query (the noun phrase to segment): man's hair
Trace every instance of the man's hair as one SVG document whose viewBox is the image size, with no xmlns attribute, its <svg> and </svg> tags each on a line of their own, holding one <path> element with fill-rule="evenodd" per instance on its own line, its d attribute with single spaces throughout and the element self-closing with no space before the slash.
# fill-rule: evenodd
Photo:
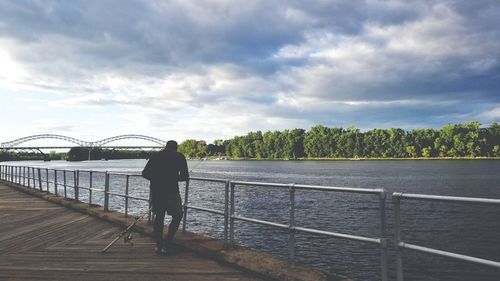
<svg viewBox="0 0 500 281">
<path fill-rule="evenodd" d="M 178 146 L 177 142 L 173 140 L 169 140 L 166 145 L 166 149 L 169 150 L 171 150 L 176 151 Z"/>
</svg>

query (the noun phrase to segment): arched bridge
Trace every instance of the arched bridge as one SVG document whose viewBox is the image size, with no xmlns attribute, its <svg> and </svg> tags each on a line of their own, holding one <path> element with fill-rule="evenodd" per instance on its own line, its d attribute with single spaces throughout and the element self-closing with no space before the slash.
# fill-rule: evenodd
<svg viewBox="0 0 500 281">
<path fill-rule="evenodd" d="M 44 139 L 52 139 L 63 140 L 77 145 L 81 147 L 90 148 L 92 149 L 102 147 L 107 144 L 115 141 L 129 139 L 137 139 L 144 140 L 157 144 L 152 146 L 132 146 L 130 147 L 139 148 L 143 147 L 146 148 L 163 147 L 166 145 L 166 141 L 156 138 L 148 136 L 134 134 L 122 135 L 111 137 L 96 141 L 85 141 L 78 139 L 62 135 L 52 134 L 38 134 L 40 135 L 35 135 L 24 137 L 10 141 L 1 143 L 1 148 L 5 149 L 9 149 L 24 148 L 20 146 L 21 144 L 35 140 Z M 30 148 L 71 148 L 71 146 L 44 147 L 36 146 L 30 146 Z M 122 145 L 121 148 L 125 148 Z"/>
</svg>

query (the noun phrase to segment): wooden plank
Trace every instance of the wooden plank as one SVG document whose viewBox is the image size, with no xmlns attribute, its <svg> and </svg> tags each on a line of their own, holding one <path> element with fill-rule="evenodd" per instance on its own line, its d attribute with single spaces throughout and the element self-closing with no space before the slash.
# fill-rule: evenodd
<svg viewBox="0 0 500 281">
<path fill-rule="evenodd" d="M 101 255 L 100 251 L 121 229 L 113 224 L 79 213 L 15 190 L 0 183 L 0 216 L 2 224 L 0 228 L 0 280 L 69 280 L 73 281 L 86 280 L 237 280 L 247 281 L 261 280 L 246 273 L 199 256 L 192 252 L 178 249 L 174 255 L 165 257 L 154 254 L 154 240 L 147 236 L 135 234 L 133 246 L 119 242 L 107 253 Z"/>
</svg>

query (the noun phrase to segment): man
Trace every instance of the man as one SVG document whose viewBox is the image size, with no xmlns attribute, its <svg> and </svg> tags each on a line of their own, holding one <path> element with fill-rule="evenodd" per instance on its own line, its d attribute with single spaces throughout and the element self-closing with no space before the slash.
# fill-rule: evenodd
<svg viewBox="0 0 500 281">
<path fill-rule="evenodd" d="M 155 214 L 154 223 L 154 231 L 156 242 L 156 247 L 155 251 L 157 254 L 164 255 L 168 254 L 174 236 L 178 228 L 183 215 L 182 204 L 179 192 L 178 181 L 187 181 L 189 177 L 187 162 L 183 154 L 177 151 L 177 142 L 171 140 L 167 142 L 165 149 L 153 155 L 146 165 L 141 175 L 150 181 L 150 185 L 152 206 L 153 213 Z M 164 246 L 163 235 L 165 212 L 173 218 L 169 226 L 166 243 Z"/>
</svg>

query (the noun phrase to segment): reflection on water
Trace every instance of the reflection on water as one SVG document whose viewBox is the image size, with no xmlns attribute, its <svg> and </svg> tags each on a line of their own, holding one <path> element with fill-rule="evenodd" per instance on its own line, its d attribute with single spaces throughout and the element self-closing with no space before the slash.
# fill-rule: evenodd
<svg viewBox="0 0 500 281">
<path fill-rule="evenodd" d="M 192 176 L 224 179 L 368 188 L 384 188 L 389 192 L 399 192 L 496 198 L 500 198 L 500 160 L 447 161 L 189 161 L 189 165 L 194 168 Z M 425 246 L 500 261 L 500 231 L 499 208 L 434 202 L 402 201 L 402 234 L 405 241 Z M 330 231 L 373 237 L 378 237 L 380 233 L 378 197 L 371 195 L 351 194 L 296 190 L 296 225 Z M 325 270 L 347 275 L 360 280 L 378 280 L 380 275 L 380 254 L 376 245 L 297 233 L 297 257 L 299 262 L 320 267 Z M 500 270 L 408 251 L 404 255 L 405 280 L 499 280 Z M 289 195 L 287 189 L 237 186 L 235 195 L 237 215 L 287 224 L 289 217 Z M 235 237 L 240 243 L 286 257 L 288 253 L 288 231 L 237 221 Z M 64 169 L 73 169 L 101 171 L 119 171 L 139 173 L 145 164 L 146 160 L 115 160 L 111 161 L 61 162 L 8 162 L 14 164 Z M 190 204 L 220 210 L 224 209 L 224 184 L 191 181 Z M 191 210 L 188 214 L 188 229 L 222 238 L 223 217 Z M 130 177 L 130 194 L 147 199 L 149 193 L 147 181 L 139 177 Z M 125 176 L 112 176 L 111 192 L 125 193 Z M 131 213 L 138 213 L 146 208 L 146 201 L 130 200 Z M 393 217 L 391 201 L 388 197 L 387 204 L 388 229 L 391 241 Z M 115 210 L 124 211 L 124 198 L 110 196 L 111 203 Z M 96 173 L 92 186 L 104 186 L 104 174 Z M 93 192 L 93 203 L 102 204 L 102 194 Z M 81 173 L 80 184 L 88 187 L 88 174 Z M 391 252 L 390 266 L 391 278 L 394 279 L 394 256 Z M 87 202 L 89 194 L 82 190 L 79 196 Z M 67 182 L 73 182 L 72 173 L 67 174 Z"/>
</svg>

